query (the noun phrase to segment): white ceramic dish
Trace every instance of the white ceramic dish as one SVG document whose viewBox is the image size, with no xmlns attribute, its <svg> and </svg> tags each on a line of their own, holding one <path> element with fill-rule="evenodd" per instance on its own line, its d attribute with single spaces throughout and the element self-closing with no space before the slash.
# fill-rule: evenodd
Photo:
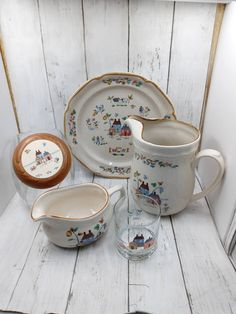
<svg viewBox="0 0 236 314">
<path fill-rule="evenodd" d="M 143 195 L 148 196 L 156 201 L 160 206 L 162 215 L 170 215 L 178 213 L 186 207 L 190 202 L 195 201 L 205 196 L 214 189 L 221 180 L 224 173 L 224 161 L 222 155 L 218 151 L 211 149 L 207 149 L 197 152 L 200 139 L 200 132 L 197 128 L 190 124 L 179 120 L 159 119 L 154 120 L 146 119 L 139 116 L 130 116 L 127 121 L 132 131 L 134 150 L 134 154 L 131 167 L 132 168 L 130 182 L 131 192 L 135 197 L 136 204 L 139 204 L 139 199 L 136 195 Z M 212 159 L 217 165 L 217 169 L 212 182 L 199 193 L 193 194 L 195 182 L 195 170 L 200 160 L 205 157 Z"/>
<path fill-rule="evenodd" d="M 120 192 L 120 198 L 124 197 L 125 193 L 124 187 L 120 185 L 107 189 L 95 183 L 87 183 L 69 187 L 52 190 L 41 195 L 35 202 L 33 206 L 31 216 L 34 221 L 43 221 L 43 228 L 50 241 L 59 246 L 68 248 L 88 245 L 100 238 L 107 229 L 112 216 L 112 206 L 110 202 L 110 198 L 113 193 Z"/>
<path fill-rule="evenodd" d="M 75 157 L 96 174 L 109 177 L 129 177 L 133 150 L 131 138 L 131 132 L 126 122 L 129 115 L 138 115 L 150 118 L 175 118 L 173 106 L 169 99 L 154 82 L 147 80 L 141 76 L 129 73 L 109 73 L 93 79 L 84 84 L 70 99 L 65 111 L 64 120 L 65 135 Z"/>
</svg>

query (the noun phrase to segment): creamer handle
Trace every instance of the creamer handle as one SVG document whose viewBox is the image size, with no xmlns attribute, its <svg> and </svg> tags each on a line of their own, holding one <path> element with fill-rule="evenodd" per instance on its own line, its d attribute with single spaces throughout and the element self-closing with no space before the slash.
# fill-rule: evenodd
<svg viewBox="0 0 236 314">
<path fill-rule="evenodd" d="M 123 186 L 124 185 L 117 185 L 113 187 L 112 187 L 107 190 L 110 196 L 112 196 L 114 193 L 119 192 L 120 192 L 119 198 L 118 200 L 125 196 L 126 195 L 125 190 Z"/>
<path fill-rule="evenodd" d="M 197 193 L 192 196 L 191 201 L 194 201 L 206 196 L 207 194 L 213 190 L 223 177 L 225 165 L 224 167 L 224 160 L 222 156 L 218 151 L 211 149 L 205 149 L 201 151 L 196 155 L 195 163 L 194 167 L 196 167 L 197 166 L 200 159 L 204 157 L 212 158 L 213 159 L 217 162 L 218 168 L 218 172 L 216 176 L 210 185 L 202 190 L 201 192 Z"/>
</svg>

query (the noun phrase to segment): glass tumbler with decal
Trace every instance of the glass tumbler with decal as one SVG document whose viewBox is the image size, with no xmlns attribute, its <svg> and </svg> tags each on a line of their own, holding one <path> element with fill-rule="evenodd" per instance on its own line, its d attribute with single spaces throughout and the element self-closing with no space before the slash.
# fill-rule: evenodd
<svg viewBox="0 0 236 314">
<path fill-rule="evenodd" d="M 151 197 L 139 194 L 129 196 L 129 197 L 120 199 L 114 206 L 115 227 L 116 237 L 116 246 L 119 253 L 130 260 L 139 261 L 150 257 L 156 250 L 158 246 L 158 237 L 161 213 L 160 207 L 157 201 Z"/>
</svg>

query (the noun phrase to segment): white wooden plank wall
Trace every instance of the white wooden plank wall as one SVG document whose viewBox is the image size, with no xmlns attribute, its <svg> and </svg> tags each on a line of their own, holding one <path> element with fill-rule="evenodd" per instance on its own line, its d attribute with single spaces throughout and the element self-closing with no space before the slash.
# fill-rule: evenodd
<svg viewBox="0 0 236 314">
<path fill-rule="evenodd" d="M 180 3 L 176 3 L 173 25 L 173 36 L 170 60 L 168 93 L 176 107 L 177 117 L 181 117 L 183 120 L 192 121 L 195 125 L 199 125 L 204 92 L 205 86 L 211 41 L 208 39 L 212 36 L 215 13 L 215 6 L 211 4 L 191 3 L 193 4 Z"/>
<path fill-rule="evenodd" d="M 210 90 L 207 104 L 205 121 L 203 131 L 202 148 L 215 148 L 222 152 L 225 160 L 226 168 L 225 174 L 221 185 L 212 193 L 207 197 L 211 206 L 211 210 L 222 241 L 228 253 L 230 253 L 231 247 L 231 241 L 233 240 L 236 227 L 236 200 L 235 189 L 236 179 L 235 175 L 236 169 L 235 161 L 236 153 L 236 144 L 233 138 L 236 131 L 235 118 L 235 111 L 236 93 L 235 89 L 236 73 L 236 62 L 235 58 L 236 50 L 236 41 L 234 37 L 234 33 L 236 26 L 236 3 L 231 2 L 226 8 L 222 25 L 215 61 L 215 65 L 213 70 Z M 206 160 L 205 162 L 201 162 L 199 166 L 199 171 L 203 185 L 207 186 L 214 176 L 216 172 L 216 165 L 211 162 Z M 222 117 L 228 117 L 223 120 Z"/>
<path fill-rule="evenodd" d="M 15 1 L 2 0 L 0 4 L 1 33 L 3 45 L 5 52 L 10 75 L 11 82 L 16 103 L 18 115 L 21 131 L 28 131 L 35 128 L 46 128 L 54 125 L 54 118 L 53 109 L 47 77 L 45 69 L 45 60 L 42 42 L 37 2 L 29 0 Z"/>
<path fill-rule="evenodd" d="M 68 99 L 74 92 L 86 79 L 85 58 L 84 47 L 82 6 L 80 1 L 68 0 L 64 0 L 56 1 L 50 0 L 48 1 L 38 1 L 38 6 L 42 40 L 45 58 L 45 68 L 54 111 L 56 127 L 63 130 L 63 118 L 64 108 Z"/>
<path fill-rule="evenodd" d="M 2 60 L 0 55 L 0 117 L 0 178 L 0 216 L 3 211 L 8 203 L 15 193 L 15 188 L 12 181 L 11 176 L 11 160 L 10 156 L 12 148 L 11 144 L 13 144 L 17 130 L 17 126 L 13 110 L 12 103 L 9 91 L 6 77 Z"/>
<path fill-rule="evenodd" d="M 127 72 L 128 68 L 128 1 L 110 1 L 110 0 L 94 1 L 88 0 L 90 1 L 84 1 L 84 22 L 85 26 L 84 30 L 85 34 L 86 54 L 86 63 L 88 74 L 88 79 L 106 72 L 123 71 Z"/>
<path fill-rule="evenodd" d="M 88 78 L 110 71 L 130 71 L 142 74 L 160 84 L 164 91 L 168 91 L 176 106 L 178 117 L 198 125 L 201 111 L 214 21 L 216 4 L 200 3 L 179 3 L 151 0 L 145 1 L 137 0 L 85 0 L 54 1 L 36 0 L 1 0 L 0 5 L 0 26 L 2 39 L 15 99 L 21 131 L 38 128 L 57 127 L 62 129 L 64 107 L 70 95 Z"/>
<path fill-rule="evenodd" d="M 137 1 L 130 1 L 129 19 L 130 23 L 129 59 L 129 70 L 132 72 L 138 73 L 157 82 L 164 91 L 166 91 L 167 87 L 169 63 L 171 37 L 172 31 L 172 23 L 174 8 L 174 2 L 159 2 L 154 0 L 150 1 L 148 6 L 146 1 L 139 0 Z"/>
</svg>

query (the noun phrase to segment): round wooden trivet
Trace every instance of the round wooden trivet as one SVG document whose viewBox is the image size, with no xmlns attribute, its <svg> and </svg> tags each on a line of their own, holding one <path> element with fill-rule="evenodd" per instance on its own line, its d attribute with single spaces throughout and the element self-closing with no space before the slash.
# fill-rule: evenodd
<svg viewBox="0 0 236 314">
<path fill-rule="evenodd" d="M 29 136 L 22 140 L 17 146 L 14 152 L 12 161 L 14 170 L 17 176 L 22 182 L 31 187 L 43 189 L 54 186 L 61 182 L 67 175 L 71 167 L 71 152 L 65 142 L 56 136 L 46 133 L 37 133 Z"/>
</svg>

